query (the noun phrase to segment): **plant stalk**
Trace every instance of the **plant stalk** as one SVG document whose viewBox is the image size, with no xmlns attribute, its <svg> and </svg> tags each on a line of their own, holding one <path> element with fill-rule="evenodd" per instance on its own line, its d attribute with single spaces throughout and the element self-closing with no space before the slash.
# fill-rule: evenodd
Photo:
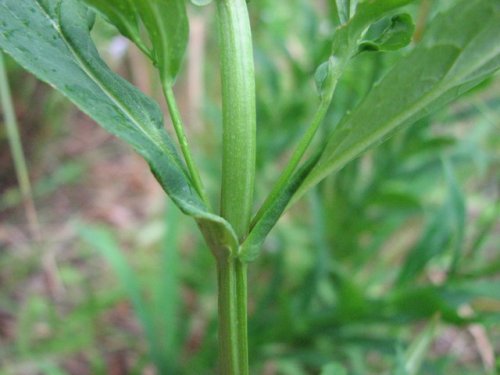
<svg viewBox="0 0 500 375">
<path fill-rule="evenodd" d="M 170 115 L 176 134 L 178 141 L 192 181 L 196 190 L 201 198 L 208 208 L 210 208 L 210 204 L 205 192 L 200 176 L 199 171 L 192 156 L 188 142 L 184 131 L 184 127 L 172 87 L 167 83 L 163 81 L 162 86 L 164 95 L 166 100 Z"/>
<path fill-rule="evenodd" d="M 221 214 L 232 226 L 240 239 L 244 238 L 248 230 L 253 202 L 255 167 L 256 129 L 255 80 L 253 53 L 250 25 L 247 7 L 245 0 L 217 0 L 217 8 L 221 62 L 223 133 L 222 187 L 221 194 Z"/>
<path fill-rule="evenodd" d="M 240 240 L 244 239 L 248 232 L 253 205 L 256 150 L 256 119 L 255 80 L 252 37 L 246 0 L 217 0 L 217 16 L 221 61 L 222 105 L 223 123 L 223 151 L 221 197 L 221 215 L 231 224 Z M 247 265 L 236 257 L 238 249 L 232 249 L 231 253 L 217 258 L 219 310 L 219 363 L 221 375 L 248 375 L 247 298 Z"/>
<path fill-rule="evenodd" d="M 236 257 L 229 256 L 218 260 L 217 264 L 218 282 L 218 307 L 219 329 L 219 373 L 222 375 L 248 375 L 249 371 L 248 364 L 247 308 L 247 265 Z"/>
</svg>

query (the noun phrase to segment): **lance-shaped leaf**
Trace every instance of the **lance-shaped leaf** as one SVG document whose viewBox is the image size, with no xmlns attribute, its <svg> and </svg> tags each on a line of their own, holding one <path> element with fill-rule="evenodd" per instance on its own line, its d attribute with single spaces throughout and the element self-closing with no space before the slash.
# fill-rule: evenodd
<svg viewBox="0 0 500 375">
<path fill-rule="evenodd" d="M 500 2 L 492 0 L 462 0 L 447 12 L 437 17 L 428 31 L 422 43 L 407 56 L 401 59 L 385 77 L 372 90 L 362 103 L 335 128 L 330 136 L 321 158 L 297 193 L 298 197 L 329 174 L 338 170 L 365 150 L 381 142 L 397 129 L 414 122 L 441 107 L 478 84 L 500 68 L 500 44 L 497 39 L 500 34 Z"/>
<path fill-rule="evenodd" d="M 93 19 L 90 10 L 75 0 L 1 0 L 0 5 L 0 47 L 13 57 L 19 63 L 28 70 L 63 93 L 83 111 L 110 132 L 132 145 L 147 161 L 160 184 L 180 209 L 197 220 L 205 235 L 210 238 L 213 250 L 224 251 L 237 248 L 237 240 L 230 226 L 221 218 L 208 212 L 192 185 L 172 142 L 163 126 L 163 116 L 157 104 L 143 94 L 132 85 L 110 70 L 100 58 L 89 33 L 89 20 Z M 222 242 L 217 242 L 216 238 L 223 238 Z"/>
<path fill-rule="evenodd" d="M 173 84 L 178 73 L 186 50 L 189 34 L 189 27 L 186 9 L 186 5 L 184 0 L 133 0 L 151 40 L 153 53 L 153 59 L 160 72 L 163 82 L 169 85 Z"/>
<path fill-rule="evenodd" d="M 133 41 L 142 51 L 150 56 L 150 52 L 141 37 L 139 25 L 139 16 L 132 0 L 81 0 L 85 3 L 97 11 L 119 30 L 121 34 Z"/>
<path fill-rule="evenodd" d="M 327 63 L 321 64 L 316 73 L 315 78 L 318 90 L 322 98 L 326 95 L 332 95 L 337 81 L 345 66 L 358 50 L 358 45 L 364 32 L 372 23 L 377 21 L 388 13 L 409 3 L 414 0 L 367 0 L 358 4 L 355 15 L 343 25 L 337 28 L 333 42 L 332 56 Z M 271 193 L 270 197 L 261 208 L 258 215 L 254 218 L 255 222 L 246 239 L 240 248 L 240 257 L 246 261 L 253 261 L 260 252 L 260 247 L 289 204 L 291 200 L 312 170 L 320 155 L 317 151 L 287 182 L 284 186 L 275 196 Z M 352 4 L 344 0 L 336 3 L 345 13 Z"/>
</svg>

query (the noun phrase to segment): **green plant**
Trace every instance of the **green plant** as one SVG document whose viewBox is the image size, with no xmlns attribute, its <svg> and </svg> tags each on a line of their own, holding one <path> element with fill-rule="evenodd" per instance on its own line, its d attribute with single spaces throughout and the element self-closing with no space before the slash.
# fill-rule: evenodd
<svg viewBox="0 0 500 375">
<path fill-rule="evenodd" d="M 216 0 L 221 58 L 223 133 L 223 167 L 221 189 L 221 208 L 219 214 L 213 211 L 187 143 L 172 89 L 181 64 L 187 41 L 188 24 L 184 1 L 15 0 L 4 0 L 0 17 L 0 46 L 27 69 L 53 85 L 109 131 L 128 142 L 145 158 L 162 187 L 183 212 L 195 219 L 216 259 L 219 278 L 220 365 L 222 374 L 248 374 L 246 314 L 246 264 L 256 258 L 264 240 L 288 206 L 330 173 L 339 171 L 345 164 L 390 135 L 397 129 L 414 122 L 482 82 L 498 69 L 500 52 L 496 39 L 500 26 L 500 5 L 495 0 L 457 1 L 443 14 L 435 17 L 423 40 L 400 58 L 378 84 L 374 85 L 361 103 L 345 116 L 330 133 L 324 143 L 318 142 L 312 151 L 310 145 L 329 109 L 338 81 L 359 56 L 374 50 L 382 51 L 402 49 L 410 42 L 413 29 L 411 18 L 397 10 L 413 2 L 409 0 L 368 0 L 359 2 L 339 1 L 331 2 L 338 26 L 332 37 L 330 54 L 316 72 L 319 101 L 318 110 L 274 187 L 256 214 L 252 217 L 256 143 L 255 96 L 251 33 L 246 4 L 244 0 Z M 90 36 L 94 15 L 87 6 L 97 10 L 138 46 L 157 67 L 184 161 L 180 157 L 162 125 L 161 113 L 152 101 L 109 70 L 99 57 Z M 414 270 L 401 273 L 405 279 Z M 38 43 L 31 49 L 26 47 L 34 41 Z"/>
</svg>

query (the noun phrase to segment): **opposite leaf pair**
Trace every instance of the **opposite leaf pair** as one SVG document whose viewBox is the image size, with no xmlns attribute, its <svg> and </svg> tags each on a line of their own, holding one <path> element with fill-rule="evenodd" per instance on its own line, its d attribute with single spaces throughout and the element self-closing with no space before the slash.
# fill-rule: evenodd
<svg viewBox="0 0 500 375">
<path fill-rule="evenodd" d="M 184 213 L 196 219 L 210 246 L 217 256 L 231 254 L 248 261 L 256 257 L 263 241 L 288 206 L 329 174 L 335 172 L 369 148 L 378 144 L 399 128 L 412 123 L 456 98 L 495 72 L 500 66 L 500 45 L 497 41 L 500 30 L 500 3 L 496 0 L 458 1 L 446 13 L 436 16 L 423 39 L 407 56 L 401 58 L 353 111 L 344 117 L 321 146 L 300 166 L 301 161 L 328 109 L 337 81 L 353 57 L 366 48 L 382 50 L 404 46 L 410 39 L 412 26 L 406 15 L 392 15 L 397 10 L 413 0 L 364 0 L 352 8 L 349 1 L 337 1 L 341 21 L 332 38 L 332 56 L 318 73 L 320 92 L 320 108 L 281 178 L 252 221 L 242 245 L 227 221 L 211 212 L 205 199 L 182 132 L 182 126 L 174 120 L 187 168 L 179 156 L 163 125 L 163 116 L 156 103 L 109 69 L 99 56 L 90 35 L 88 27 L 93 14 L 81 0 L 3 0 L 0 4 L 0 47 L 27 69 L 59 90 L 107 130 L 129 143 L 145 158 L 162 187 Z M 145 52 L 158 67 L 171 113 L 176 113 L 171 90 L 186 48 L 188 27 L 184 0 L 83 0 L 96 9 Z M 144 41 L 142 27 L 150 37 Z"/>
</svg>

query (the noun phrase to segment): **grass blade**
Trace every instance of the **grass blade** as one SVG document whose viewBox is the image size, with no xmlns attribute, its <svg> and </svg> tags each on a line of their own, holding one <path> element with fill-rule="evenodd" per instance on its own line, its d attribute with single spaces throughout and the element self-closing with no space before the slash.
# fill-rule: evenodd
<svg viewBox="0 0 500 375">
<path fill-rule="evenodd" d="M 115 273 L 130 299 L 136 314 L 142 326 L 149 345 L 150 354 L 153 361 L 161 373 L 169 373 L 169 365 L 162 351 L 162 346 L 156 331 L 154 323 L 154 319 L 150 308 L 143 299 L 140 284 L 133 270 L 130 266 L 122 253 L 116 240 L 110 232 L 110 231 L 101 227 L 87 226 L 80 227 L 80 235 L 84 241 L 97 250 L 107 261 Z"/>
<path fill-rule="evenodd" d="M 416 375 L 420 373 L 420 369 L 432 342 L 437 333 L 439 319 L 436 316 L 413 342 L 402 356 L 400 359 L 398 368 L 395 373 L 398 375 Z"/>
<path fill-rule="evenodd" d="M 181 217 L 180 213 L 175 206 L 169 205 L 166 210 L 165 219 L 166 233 L 161 245 L 161 280 L 153 290 L 155 297 L 155 321 L 159 326 L 158 331 L 164 340 L 164 352 L 165 362 L 169 364 L 170 370 L 172 374 L 179 373 L 180 357 L 180 327 L 181 323 L 180 318 L 182 302 L 180 294 L 180 260 L 178 245 L 180 231 Z"/>
</svg>

